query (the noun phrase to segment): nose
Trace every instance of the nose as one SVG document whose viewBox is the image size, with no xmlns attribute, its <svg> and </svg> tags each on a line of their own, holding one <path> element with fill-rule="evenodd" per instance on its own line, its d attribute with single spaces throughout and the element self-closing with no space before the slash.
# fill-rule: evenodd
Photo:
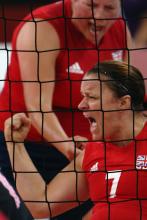
<svg viewBox="0 0 147 220">
<path fill-rule="evenodd" d="M 102 7 L 98 7 L 93 10 L 94 14 L 94 18 L 97 19 L 105 19 L 105 13 L 103 8 Z"/>
<path fill-rule="evenodd" d="M 87 110 L 88 108 L 88 104 L 86 98 L 87 97 L 84 97 L 79 104 L 78 107 L 79 110 Z"/>
</svg>

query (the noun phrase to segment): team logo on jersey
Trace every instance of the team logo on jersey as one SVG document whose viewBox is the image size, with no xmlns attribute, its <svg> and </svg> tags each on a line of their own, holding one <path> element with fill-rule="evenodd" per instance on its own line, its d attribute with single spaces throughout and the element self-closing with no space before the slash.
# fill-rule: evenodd
<svg viewBox="0 0 147 220">
<path fill-rule="evenodd" d="M 70 66 L 68 67 L 70 68 L 66 69 L 66 72 L 78 74 L 83 74 L 84 72 L 81 68 L 78 62 L 76 62 Z"/>
<path fill-rule="evenodd" d="M 147 155 L 139 155 L 137 156 L 136 165 L 136 169 L 143 169 L 143 170 L 147 169 Z"/>
<path fill-rule="evenodd" d="M 121 50 L 113 52 L 112 53 L 113 60 L 118 61 L 122 61 L 123 59 L 123 51 Z"/>
<path fill-rule="evenodd" d="M 98 171 L 98 162 L 97 162 L 90 168 L 90 172 L 94 172 Z"/>
</svg>

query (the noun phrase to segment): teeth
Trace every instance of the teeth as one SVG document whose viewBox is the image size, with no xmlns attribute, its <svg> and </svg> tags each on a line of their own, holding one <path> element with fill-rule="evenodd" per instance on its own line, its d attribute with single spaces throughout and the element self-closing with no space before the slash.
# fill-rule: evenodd
<svg viewBox="0 0 147 220">
<path fill-rule="evenodd" d="M 93 24 L 91 24 L 90 27 L 90 31 L 93 32 L 98 31 L 96 32 L 101 31 L 103 30 L 103 27 L 101 26 L 96 26 Z"/>
<path fill-rule="evenodd" d="M 96 119 L 90 118 L 89 117 L 90 124 L 96 123 L 95 120 Z"/>
<path fill-rule="evenodd" d="M 98 124 L 96 122 L 92 122 L 92 126 L 96 126 Z"/>
<path fill-rule="evenodd" d="M 90 124 L 90 128 L 91 132 L 94 132 L 97 128 L 97 124 L 98 123 L 94 122 Z"/>
<path fill-rule="evenodd" d="M 89 116 L 90 115 L 87 115 L 83 113 L 83 116 L 87 119 L 88 119 L 90 125 L 95 126 L 96 126 L 97 123 L 96 122 L 94 118 Z"/>
<path fill-rule="evenodd" d="M 95 28 L 91 26 L 90 28 L 90 32 L 93 33 L 95 33 Z"/>
</svg>

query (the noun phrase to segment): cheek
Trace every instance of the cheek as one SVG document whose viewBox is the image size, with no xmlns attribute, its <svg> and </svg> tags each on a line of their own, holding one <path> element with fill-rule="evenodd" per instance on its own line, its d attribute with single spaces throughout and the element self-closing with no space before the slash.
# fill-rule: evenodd
<svg viewBox="0 0 147 220">
<path fill-rule="evenodd" d="M 107 25 L 109 28 L 112 24 L 113 25 L 114 22 L 118 20 L 117 19 L 120 15 L 118 14 L 121 14 L 117 11 L 110 13 L 106 13 L 104 17 L 107 18 L 106 23 L 107 21 Z"/>
<path fill-rule="evenodd" d="M 114 111 L 115 112 L 105 112 L 104 115 L 104 127 L 105 131 L 110 132 L 115 125 L 116 127 L 116 122 L 120 121 L 120 117 L 118 117 L 118 113 Z"/>
<path fill-rule="evenodd" d="M 89 108 L 92 110 L 97 110 L 93 113 L 97 114 L 98 113 L 99 114 L 100 113 L 102 109 L 101 110 L 101 105 L 100 101 L 95 100 L 97 101 L 96 102 L 94 101 L 95 102 L 90 102 L 89 104 Z"/>
<path fill-rule="evenodd" d="M 74 6 L 73 13 L 73 17 L 78 18 L 87 18 L 92 17 L 92 10 L 89 10 L 91 9 L 86 6 L 81 5 L 83 4 L 78 4 Z M 86 20 L 88 19 L 83 20 L 85 19 L 80 19 L 82 20 L 86 22 L 88 22 Z"/>
<path fill-rule="evenodd" d="M 103 114 L 100 110 L 99 112 L 97 112 L 96 118 L 97 124 L 97 128 L 93 134 L 92 133 L 93 140 L 100 141 L 102 141 L 103 135 L 103 125 L 104 127 L 103 122 Z"/>
<path fill-rule="evenodd" d="M 103 112 L 101 111 L 96 111 L 95 114 L 96 121 L 97 121 L 100 126 L 101 126 L 102 123 L 103 125 Z"/>
<path fill-rule="evenodd" d="M 112 112 L 104 112 L 104 120 L 105 122 L 109 122 L 111 120 L 112 122 L 113 114 Z"/>
<path fill-rule="evenodd" d="M 114 10 L 109 13 L 108 14 L 109 18 L 111 18 L 115 19 L 116 17 L 116 19 L 120 17 L 121 13 L 121 11 L 120 7 L 116 6 L 115 9 L 116 10 Z"/>
<path fill-rule="evenodd" d="M 106 93 L 102 98 L 102 109 L 105 111 L 113 111 L 118 109 L 118 101 L 114 99 L 116 98 L 113 97 L 113 93 L 111 96 L 110 91 L 108 91 L 106 96 Z M 104 112 L 109 114 L 111 112 Z"/>
</svg>

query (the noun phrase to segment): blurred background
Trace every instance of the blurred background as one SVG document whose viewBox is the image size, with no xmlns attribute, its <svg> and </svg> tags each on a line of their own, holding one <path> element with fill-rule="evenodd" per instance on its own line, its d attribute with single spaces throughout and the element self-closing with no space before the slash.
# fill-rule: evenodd
<svg viewBox="0 0 147 220">
<path fill-rule="evenodd" d="M 11 41 L 13 32 L 16 27 L 19 23 L 21 19 L 22 19 L 34 9 L 40 6 L 52 3 L 55 0 L 12 0 L 14 1 L 7 0 L 3 0 L 5 1 L 0 0 L 0 93 L 2 89 L 4 82 L 8 64 L 9 64 L 11 55 Z"/>
</svg>

